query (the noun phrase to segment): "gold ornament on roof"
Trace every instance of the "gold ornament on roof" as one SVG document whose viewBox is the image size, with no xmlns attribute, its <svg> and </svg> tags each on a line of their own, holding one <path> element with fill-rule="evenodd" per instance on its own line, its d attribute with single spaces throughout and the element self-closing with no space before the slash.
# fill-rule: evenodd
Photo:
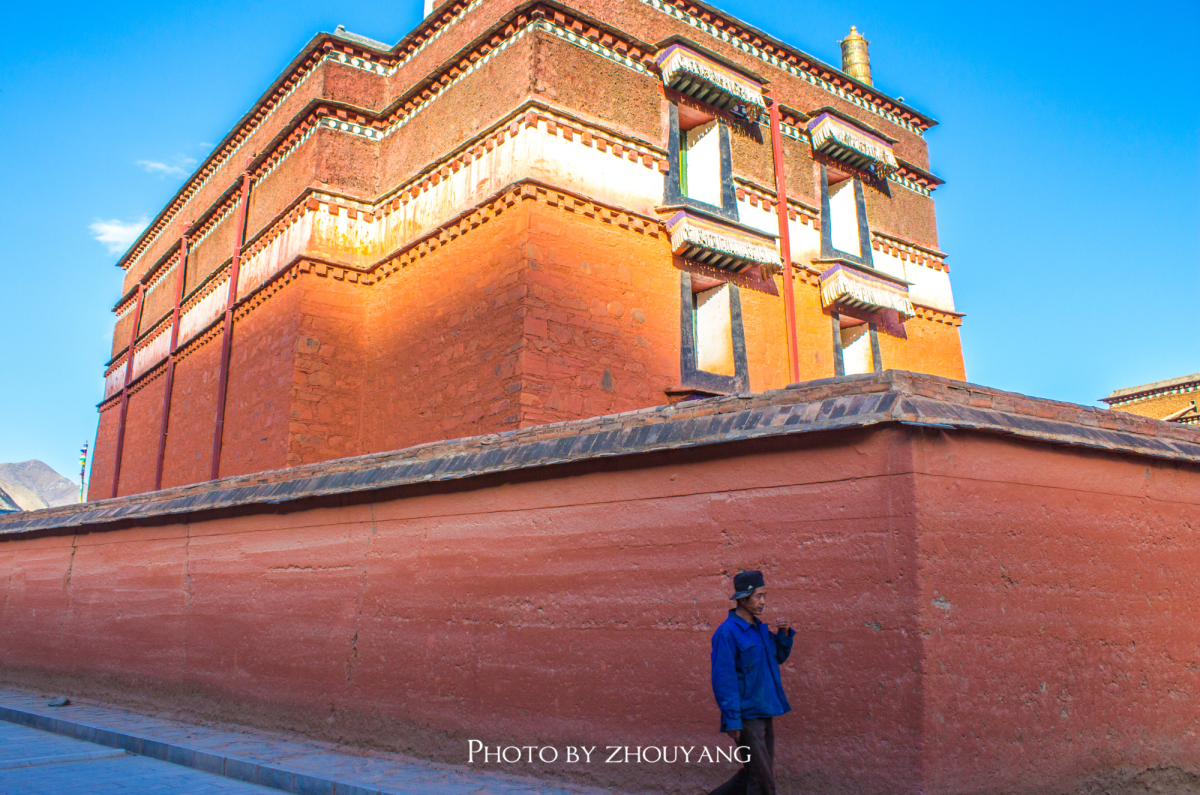
<svg viewBox="0 0 1200 795">
<path fill-rule="evenodd" d="M 858 31 L 853 25 L 848 36 L 840 42 L 842 54 L 842 71 L 854 78 L 868 85 L 872 85 L 870 62 L 868 49 L 869 43 Z"/>
</svg>

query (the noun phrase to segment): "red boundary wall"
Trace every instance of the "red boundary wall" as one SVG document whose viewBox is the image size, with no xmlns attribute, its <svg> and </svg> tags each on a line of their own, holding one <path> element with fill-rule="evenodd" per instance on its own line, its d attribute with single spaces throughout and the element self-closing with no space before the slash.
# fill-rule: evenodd
<svg viewBox="0 0 1200 795">
<path fill-rule="evenodd" d="M 1003 410 L 1025 429 L 997 436 L 964 408 L 1005 394 L 983 390 L 921 402 L 912 394 L 951 381 L 913 376 L 903 385 L 887 374 L 801 390 L 618 416 L 427 448 L 409 457 L 468 456 L 476 474 L 451 480 L 319 493 L 339 476 L 366 478 L 395 460 L 364 458 L 167 492 L 139 502 L 117 500 L 0 521 L 0 677 L 10 683 L 193 713 L 465 763 L 468 738 L 507 745 L 721 745 L 708 678 L 708 639 L 726 611 L 730 575 L 740 568 L 763 568 L 770 586 L 770 614 L 789 616 L 799 635 L 782 677 L 796 711 L 778 721 L 778 770 L 786 792 L 834 793 L 1194 792 L 1200 781 L 1200 615 L 1200 435 L 1129 419 L 1089 450 L 1077 442 L 1096 428 L 1065 421 L 1065 404 L 1035 401 Z M 725 765 L 597 764 L 507 766 L 623 788 L 681 792 L 709 789 L 729 774 Z M 633 440 L 657 425 L 658 441 L 619 457 L 586 455 L 545 466 L 488 467 L 521 446 L 614 436 L 619 425 Z M 247 496 L 314 476 L 309 495 L 277 507 Z M 1173 449 L 1156 456 L 1127 452 L 1139 440 Z M 114 521 L 122 506 L 138 508 L 139 517 Z M 189 511 L 169 512 L 184 499 L 199 499 Z M 1031 438 L 1051 422 L 1056 439 Z M 711 444 L 707 430 L 735 441 Z M 1072 406 L 1079 417 L 1108 415 Z"/>
</svg>

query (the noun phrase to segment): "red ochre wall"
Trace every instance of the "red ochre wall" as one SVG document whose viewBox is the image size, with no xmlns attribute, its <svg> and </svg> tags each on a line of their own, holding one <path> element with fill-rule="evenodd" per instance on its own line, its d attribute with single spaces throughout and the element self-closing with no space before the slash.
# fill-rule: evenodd
<svg viewBox="0 0 1200 795">
<path fill-rule="evenodd" d="M 285 407 L 287 424 L 286 461 L 287 466 L 365 453 L 362 432 L 364 361 L 369 340 L 364 331 L 366 323 L 361 286 L 342 279 L 318 278 L 294 281 L 289 288 L 296 293 L 297 336 L 280 342 L 294 345 L 295 353 L 289 393 Z"/>
<path fill-rule="evenodd" d="M 162 485 L 166 488 L 209 480 L 211 475 L 212 447 L 215 421 L 220 363 L 222 326 L 218 324 L 215 328 L 190 343 L 177 357 L 172 394 Z"/>
<path fill-rule="evenodd" d="M 230 356 L 220 471 L 221 477 L 278 469 L 287 465 L 288 426 L 295 380 L 295 360 L 299 339 L 301 290 L 297 281 L 287 281 L 256 307 L 236 313 Z M 202 435 L 197 449 L 203 450 L 201 458 L 210 463 L 215 411 L 215 405 L 207 437 L 209 448 L 205 450 Z M 215 397 L 215 383 L 219 378 L 219 369 L 213 373 Z M 219 337 L 212 349 L 220 351 Z"/>
<path fill-rule="evenodd" d="M 881 327 L 878 332 L 883 369 L 907 370 L 913 368 L 917 370 L 958 380 L 965 380 L 966 373 L 958 327 L 948 322 L 918 316 L 908 319 L 898 334 Z"/>
<path fill-rule="evenodd" d="M 162 401 L 165 380 L 161 367 L 159 372 L 139 382 L 136 390 L 131 388 L 129 397 L 128 416 L 138 420 L 132 423 L 127 420 L 122 459 L 118 496 L 148 492 L 153 491 L 161 426 Z"/>
<path fill-rule="evenodd" d="M 1023 792 L 1031 781 L 1044 781 L 1044 792 L 1057 792 L 1097 768 L 1144 769 L 1177 766 L 1200 773 L 1200 470 L 1075 450 L 1011 444 L 997 438 L 941 434 L 914 448 L 915 499 L 920 517 L 921 631 L 924 641 L 924 736 L 931 792 Z M 1100 776 L 1092 792 L 1200 792 L 1200 775 L 1187 780 L 1148 775 L 1141 786 L 1116 786 L 1116 776 Z M 988 788 L 978 787 L 981 770 L 987 773 Z"/>
<path fill-rule="evenodd" d="M 522 275 L 526 288 L 523 332 L 526 338 L 520 359 L 522 426 L 608 414 L 668 403 L 665 390 L 678 386 L 680 375 L 680 272 L 671 265 L 670 247 L 665 235 L 638 220 L 639 232 L 628 216 L 607 220 L 567 212 L 538 203 L 531 203 L 530 232 L 524 251 L 529 265 Z"/>
<path fill-rule="evenodd" d="M 525 288 L 520 277 L 525 264 L 521 249 L 528 235 L 528 208 L 523 202 L 496 214 L 486 223 L 425 254 L 372 287 L 364 299 L 368 304 L 369 343 L 364 354 L 368 381 L 363 386 L 364 452 L 387 451 L 436 440 L 498 432 L 519 427 L 520 379 L 518 369 Z"/>
<path fill-rule="evenodd" d="M 100 408 L 96 441 L 94 446 L 88 483 L 87 496 L 88 502 L 112 497 L 112 480 L 115 461 L 116 443 L 120 412 L 120 396 Z"/>
<path fill-rule="evenodd" d="M 1180 794 L 1199 782 L 1200 615 L 1200 471 L 1194 466 L 960 432 L 943 433 L 890 426 L 723 448 L 716 447 L 405 490 L 373 503 L 315 505 L 293 512 L 194 517 L 178 523 L 0 542 L 2 679 L 19 685 L 196 714 L 464 762 L 468 738 L 509 745 L 712 745 L 722 741 L 709 684 L 709 638 L 726 613 L 730 574 L 742 567 L 764 568 L 770 588 L 768 616 L 789 616 L 799 634 L 782 677 L 795 712 L 778 720 L 777 766 L 784 791 L 808 793 L 993 793 L 1118 792 L 1131 776 Z M 729 775 L 723 766 L 596 765 L 548 771 L 627 789 L 703 791 Z"/>
<path fill-rule="evenodd" d="M 525 185 L 518 201 L 493 200 L 483 222 L 425 249 L 385 277 L 379 268 L 369 284 L 355 274 L 317 262 L 299 261 L 235 310 L 220 476 L 230 476 L 408 447 L 413 445 L 663 405 L 680 383 L 680 272 L 655 221 L 612 210 L 542 186 Z M 182 346 L 177 361 L 162 484 L 167 487 L 210 480 L 222 330 L 219 318 L 205 335 Z M 780 295 L 745 285 L 740 291 L 750 390 L 759 392 L 789 384 L 783 305 Z M 957 327 L 917 316 L 908 320 L 894 337 L 880 330 L 883 367 L 960 378 L 964 376 Z M 131 390 L 119 494 L 152 491 L 160 430 L 164 366 Z M 794 280 L 800 381 L 833 376 L 833 334 L 812 275 L 796 272 Z M 119 397 L 103 410 L 89 499 L 110 497 Z"/>
</svg>

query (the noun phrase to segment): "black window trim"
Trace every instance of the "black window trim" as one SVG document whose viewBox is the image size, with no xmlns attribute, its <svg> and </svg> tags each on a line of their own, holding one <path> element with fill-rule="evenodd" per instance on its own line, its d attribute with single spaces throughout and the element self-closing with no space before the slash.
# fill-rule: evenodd
<svg viewBox="0 0 1200 795">
<path fill-rule="evenodd" d="M 713 214 L 728 220 L 739 222 L 736 188 L 733 178 L 731 137 L 727 122 L 719 116 L 714 116 L 718 123 L 721 178 L 721 207 L 684 196 L 682 192 L 680 168 L 680 134 L 678 101 L 671 101 L 669 105 L 669 131 L 668 152 L 669 170 L 664 176 L 664 205 L 690 207 Z"/>
<path fill-rule="evenodd" d="M 692 287 L 692 273 L 681 269 L 680 285 L 681 307 L 680 313 L 681 345 L 680 365 L 682 386 L 719 393 L 736 394 L 750 391 L 744 332 L 739 287 L 732 282 L 726 282 L 730 290 L 731 329 L 735 371 L 733 375 L 723 375 L 697 369 L 696 363 L 696 347 L 694 329 L 695 320 L 694 299 Z"/>
<path fill-rule="evenodd" d="M 865 195 L 861 179 L 855 176 L 851 176 L 855 193 L 860 251 L 859 257 L 834 248 L 832 241 L 832 231 L 828 176 L 827 167 L 823 162 L 820 166 L 821 192 L 821 261 L 842 260 L 874 270 L 870 230 L 867 218 Z"/>
</svg>

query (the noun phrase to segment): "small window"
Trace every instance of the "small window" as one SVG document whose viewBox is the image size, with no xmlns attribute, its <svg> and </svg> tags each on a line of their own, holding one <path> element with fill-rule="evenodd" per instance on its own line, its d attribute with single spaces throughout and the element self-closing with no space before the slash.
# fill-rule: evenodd
<svg viewBox="0 0 1200 795">
<path fill-rule="evenodd" d="M 696 368 L 701 371 L 730 376 L 735 374 L 735 368 L 729 284 L 721 285 L 693 293 Z"/>
<path fill-rule="evenodd" d="M 869 373 L 874 371 L 870 340 L 869 327 L 865 322 L 842 328 L 840 332 L 845 374 L 849 375 Z"/>
<path fill-rule="evenodd" d="M 736 192 L 733 182 L 730 135 L 727 123 L 710 113 L 685 103 L 673 102 L 670 106 L 670 126 L 669 147 L 671 167 L 664 180 L 664 204 L 690 206 L 733 221 L 738 221 Z"/>
<path fill-rule="evenodd" d="M 680 323 L 680 371 L 682 388 L 702 391 L 711 394 L 727 394 L 750 391 L 739 288 L 735 285 L 716 278 L 680 271 Z"/>
<path fill-rule="evenodd" d="M 855 179 L 847 178 L 836 183 L 830 184 L 828 189 L 829 199 L 829 217 L 831 241 L 833 248 L 856 257 L 861 256 L 860 236 Z"/>
<path fill-rule="evenodd" d="M 834 315 L 835 375 L 851 375 L 883 372 L 878 339 L 875 324 L 843 314 Z"/>
<path fill-rule="evenodd" d="M 866 216 L 864 188 L 860 179 L 832 165 L 821 164 L 821 256 L 825 259 L 839 259 L 874 268 L 870 242 L 870 233 Z"/>
<path fill-rule="evenodd" d="M 682 129 L 680 133 L 680 177 L 682 194 L 689 198 L 716 206 L 721 206 L 722 182 L 719 123 L 715 120 L 711 120 L 689 129 Z"/>
</svg>

